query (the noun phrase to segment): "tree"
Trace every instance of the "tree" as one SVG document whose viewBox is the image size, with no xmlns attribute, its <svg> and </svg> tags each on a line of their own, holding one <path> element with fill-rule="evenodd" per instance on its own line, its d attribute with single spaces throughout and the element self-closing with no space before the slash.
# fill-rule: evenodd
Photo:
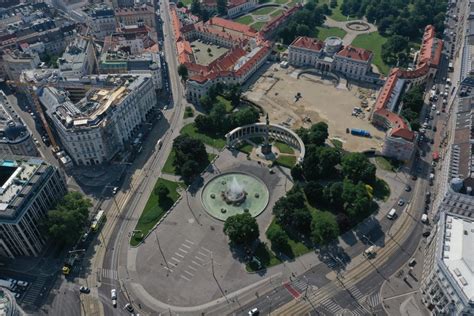
<svg viewBox="0 0 474 316">
<path fill-rule="evenodd" d="M 296 164 L 296 165 L 292 167 L 291 172 L 291 177 L 292 177 L 294 181 L 300 181 L 304 180 L 303 175 L 303 170 L 300 164 Z"/>
<path fill-rule="evenodd" d="M 154 193 L 158 196 L 159 200 L 165 200 L 168 196 L 170 192 L 168 188 L 168 187 L 161 183 L 154 189 Z"/>
<path fill-rule="evenodd" d="M 224 224 L 224 232 L 229 238 L 232 243 L 239 245 L 249 245 L 259 237 L 259 230 L 258 225 L 255 219 L 247 212 L 235 215 L 228 217 Z"/>
<path fill-rule="evenodd" d="M 224 16 L 227 14 L 227 0 L 217 0 L 217 11 L 219 15 Z"/>
<path fill-rule="evenodd" d="M 319 122 L 317 123 L 312 125 L 310 129 L 308 137 L 309 137 L 309 143 L 319 146 L 322 146 L 325 142 L 329 135 L 328 132 L 328 125 L 324 122 Z"/>
<path fill-rule="evenodd" d="M 209 47 L 207 50 L 208 53 L 211 53 L 212 51 L 213 50 Z"/>
<path fill-rule="evenodd" d="M 183 8 L 185 6 L 183 2 L 182 1 L 178 1 L 177 6 L 177 8 Z"/>
<path fill-rule="evenodd" d="M 177 174 L 181 175 L 185 183 L 189 184 L 201 171 L 209 162 L 209 161 L 205 147 L 202 141 L 185 135 L 179 135 L 173 142 L 173 149 L 175 153 L 175 157 L 173 163 Z"/>
<path fill-rule="evenodd" d="M 336 8 L 337 6 L 337 0 L 331 0 L 330 3 L 330 8 Z"/>
<path fill-rule="evenodd" d="M 229 130 L 233 129 L 233 128 L 258 122 L 259 120 L 260 115 L 258 110 L 252 107 L 248 107 L 246 108 L 240 109 L 239 111 L 233 112 L 230 116 L 229 121 L 230 119 L 230 125 L 228 129 Z"/>
<path fill-rule="evenodd" d="M 284 247 L 288 245 L 289 238 L 287 234 L 280 226 L 276 225 L 271 225 L 267 231 L 266 234 L 267 238 L 271 241 L 273 247 L 280 248 Z"/>
<path fill-rule="evenodd" d="M 409 48 L 408 44 L 409 44 L 408 38 L 398 35 L 391 35 L 388 39 L 382 46 L 382 57 L 385 62 L 389 64 L 396 64 L 400 54 L 408 52 Z"/>
<path fill-rule="evenodd" d="M 189 161 L 185 161 L 179 169 L 180 170 L 180 174 L 186 184 L 190 184 L 192 181 L 200 172 L 199 164 L 194 160 L 187 160 Z"/>
<path fill-rule="evenodd" d="M 327 244 L 339 236 L 339 229 L 338 224 L 335 218 L 331 213 L 327 212 L 317 212 L 314 217 L 311 224 L 311 233 L 312 241 L 316 244 L 323 245 Z"/>
<path fill-rule="evenodd" d="M 201 6 L 199 0 L 192 0 L 191 6 L 190 10 L 192 14 L 197 15 L 199 16 L 201 13 Z"/>
<path fill-rule="evenodd" d="M 317 182 L 315 181 L 308 181 L 304 186 L 304 192 L 309 203 L 314 206 L 315 205 L 319 202 L 320 204 L 324 199 L 323 186 Z"/>
<path fill-rule="evenodd" d="M 74 244 L 80 237 L 84 230 L 88 222 L 89 208 L 93 205 L 90 201 L 82 196 L 79 192 L 68 192 L 63 198 L 55 207 L 54 209 L 49 211 L 46 218 L 42 224 L 48 235 L 56 241 L 68 245 Z"/>
<path fill-rule="evenodd" d="M 188 76 L 188 70 L 186 66 L 187 65 L 181 64 L 178 67 L 178 74 L 181 78 L 183 81 L 187 80 Z"/>
<path fill-rule="evenodd" d="M 349 153 L 344 156 L 341 161 L 342 171 L 345 177 L 346 177 L 354 183 L 356 183 L 360 181 L 367 184 L 371 184 L 375 183 L 376 177 L 376 168 L 368 159 L 364 154 L 360 153 Z"/>
</svg>

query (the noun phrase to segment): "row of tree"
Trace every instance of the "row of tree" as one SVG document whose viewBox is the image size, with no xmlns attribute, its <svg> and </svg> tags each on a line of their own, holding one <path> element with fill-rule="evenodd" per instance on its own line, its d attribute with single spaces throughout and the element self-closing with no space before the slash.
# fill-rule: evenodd
<svg viewBox="0 0 474 316">
<path fill-rule="evenodd" d="M 297 36 L 313 36 L 317 35 L 317 27 L 323 25 L 325 18 L 325 14 L 330 14 L 330 10 L 327 4 L 317 5 L 314 0 L 310 0 L 305 4 L 303 9 L 300 10 L 290 17 L 287 25 L 280 30 L 277 37 L 285 44 L 290 44 Z"/>
</svg>

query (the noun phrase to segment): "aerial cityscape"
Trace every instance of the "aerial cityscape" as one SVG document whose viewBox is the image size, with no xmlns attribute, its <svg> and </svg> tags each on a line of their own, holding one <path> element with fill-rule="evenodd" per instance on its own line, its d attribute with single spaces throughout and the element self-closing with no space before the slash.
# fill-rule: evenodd
<svg viewBox="0 0 474 316">
<path fill-rule="evenodd" d="M 0 315 L 108 316 L 115 315 L 391 315 L 474 315 L 474 49 L 474 0 L 0 0 Z"/>
</svg>

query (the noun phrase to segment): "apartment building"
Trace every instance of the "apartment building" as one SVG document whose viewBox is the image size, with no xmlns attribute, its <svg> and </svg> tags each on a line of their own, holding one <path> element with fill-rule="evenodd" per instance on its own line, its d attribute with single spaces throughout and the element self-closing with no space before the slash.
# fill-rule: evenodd
<svg viewBox="0 0 474 316">
<path fill-rule="evenodd" d="M 87 16 L 86 21 L 91 31 L 91 34 L 98 39 L 101 40 L 115 32 L 117 26 L 115 16 L 115 11 L 107 6 L 102 4 L 103 5 L 97 5 L 87 10 Z"/>
<path fill-rule="evenodd" d="M 61 144 L 76 165 L 94 165 L 109 161 L 118 153 L 128 147 L 136 130 L 151 114 L 157 104 L 157 99 L 151 75 L 103 75 L 93 79 L 93 85 L 78 102 L 72 102 L 65 90 L 46 86 L 39 97 L 41 102 L 47 108 L 47 114 L 53 123 Z"/>
<path fill-rule="evenodd" d="M 46 237 L 38 226 L 46 216 L 48 211 L 62 198 L 67 191 L 64 178 L 58 169 L 38 158 L 11 156 L 5 156 L 0 159 L 0 256 L 12 258 L 19 256 L 38 256 L 45 245 Z"/>
<path fill-rule="evenodd" d="M 31 134 L 26 126 L 21 119 L 16 113 L 2 90 L 0 90 L 0 155 L 38 156 L 38 152 L 32 138 Z"/>
<path fill-rule="evenodd" d="M 11 50 L 7 49 L 2 56 L 2 62 L 4 71 L 7 78 L 11 80 L 18 80 L 21 73 L 25 70 L 33 69 L 37 68 L 40 63 L 39 55 L 34 52 L 30 53 L 22 52 L 18 50 Z"/>
<path fill-rule="evenodd" d="M 242 15 L 254 9 L 258 5 L 258 1 L 256 0 L 229 0 L 227 6 L 227 15 L 230 19 L 237 16 Z"/>
<path fill-rule="evenodd" d="M 115 14 L 117 25 L 134 25 L 138 24 L 142 22 L 146 25 L 152 28 L 155 28 L 155 12 L 152 5 L 146 4 L 145 5 L 130 7 L 124 7 L 115 9 Z"/>
</svg>

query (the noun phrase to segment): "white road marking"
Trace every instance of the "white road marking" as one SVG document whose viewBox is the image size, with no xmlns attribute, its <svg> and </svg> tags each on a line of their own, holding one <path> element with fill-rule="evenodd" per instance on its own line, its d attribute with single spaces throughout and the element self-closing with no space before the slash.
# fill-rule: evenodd
<svg viewBox="0 0 474 316">
<path fill-rule="evenodd" d="M 191 276 L 194 276 L 194 274 L 191 274 L 193 273 L 186 271 L 188 270 L 183 270 L 184 272 Z"/>
<path fill-rule="evenodd" d="M 192 280 L 188 278 L 183 275 L 180 275 L 180 277 L 188 281 L 190 281 Z"/>
<path fill-rule="evenodd" d="M 184 256 L 176 252 L 175 251 L 175 255 L 180 256 L 178 257 L 184 258 Z"/>
<path fill-rule="evenodd" d="M 186 239 L 185 240 L 185 241 L 193 245 L 195 243 Z"/>
<path fill-rule="evenodd" d="M 205 260 L 200 258 L 201 257 L 195 256 L 194 255 L 195 258 L 203 262 L 205 262 Z"/>
<path fill-rule="evenodd" d="M 210 253 L 211 253 L 213 252 L 208 249 L 202 246 L 201 247 L 202 249 Z"/>
<path fill-rule="evenodd" d="M 165 266 L 162 268 L 169 270 L 167 271 L 173 272 L 173 270 Z"/>
<path fill-rule="evenodd" d="M 189 265 L 188 264 L 188 268 L 193 269 L 191 270 L 197 271 L 197 269 Z"/>
<path fill-rule="evenodd" d="M 191 247 L 183 243 L 182 246 L 187 248 L 190 249 L 191 249 Z"/>
<path fill-rule="evenodd" d="M 184 252 L 182 253 L 187 253 L 189 252 L 180 248 L 178 248 L 178 250 Z"/>
<path fill-rule="evenodd" d="M 175 258 L 176 257 L 172 257 L 170 258 L 178 263 L 181 261 Z"/>
<path fill-rule="evenodd" d="M 200 267 L 202 267 L 202 265 L 192 260 L 191 262 L 196 265 Z"/>
<path fill-rule="evenodd" d="M 207 255 L 199 251 L 198 250 L 198 254 L 203 255 L 201 256 L 207 257 Z"/>
<path fill-rule="evenodd" d="M 168 261 L 168 265 L 172 265 L 173 267 L 177 267 L 177 264 L 171 263 L 173 262 Z"/>
</svg>

